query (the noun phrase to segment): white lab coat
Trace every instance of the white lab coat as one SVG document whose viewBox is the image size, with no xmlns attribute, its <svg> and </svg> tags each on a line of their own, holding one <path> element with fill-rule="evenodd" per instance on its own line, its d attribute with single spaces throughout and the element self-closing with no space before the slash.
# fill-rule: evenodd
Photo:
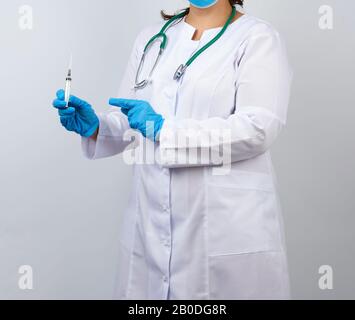
<svg viewBox="0 0 355 320">
<path fill-rule="evenodd" d="M 191 40 L 195 29 L 184 21 L 168 30 L 169 41 L 167 48 L 153 76 L 152 83 L 143 90 L 133 90 L 136 72 L 143 49 L 148 40 L 161 29 L 162 24 L 146 28 L 137 38 L 118 97 L 147 100 L 156 111 L 167 118 L 157 143 L 146 141 L 159 156 L 159 163 L 134 165 L 134 184 L 129 205 L 122 218 L 118 271 L 115 299 L 289 299 L 289 284 L 281 212 L 269 149 L 286 123 L 291 75 L 283 43 L 278 33 L 267 23 L 246 14 L 231 25 L 221 39 L 198 58 L 187 70 L 180 82 L 172 80 L 177 66 L 186 62 L 193 52 L 211 40 L 221 28 L 206 30 L 199 42 Z M 82 139 L 84 154 L 91 159 L 113 156 L 122 152 L 130 143 L 123 140 L 123 134 L 129 127 L 126 117 L 116 107 L 101 115 L 98 140 Z M 203 150 L 217 144 L 216 140 L 209 142 L 200 137 L 199 132 L 210 132 L 219 128 L 231 130 L 231 173 L 222 175 L 214 174 L 215 165 Z M 199 151 L 196 164 L 190 164 L 177 154 L 187 151 L 177 143 L 176 134 L 183 134 L 192 128 L 197 132 L 193 149 Z M 160 48 L 157 42 L 148 56 L 142 78 L 148 74 Z"/>
</svg>

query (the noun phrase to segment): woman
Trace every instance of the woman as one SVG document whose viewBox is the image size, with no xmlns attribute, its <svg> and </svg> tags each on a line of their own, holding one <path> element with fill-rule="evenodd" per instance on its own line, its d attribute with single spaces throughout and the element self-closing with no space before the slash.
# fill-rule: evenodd
<svg viewBox="0 0 355 320">
<path fill-rule="evenodd" d="M 123 217 L 116 297 L 122 299 L 283 299 L 289 298 L 288 275 L 282 221 L 269 149 L 286 123 L 291 75 L 284 47 L 279 35 L 270 25 L 254 17 L 237 12 L 235 5 L 244 3 L 234 0 L 190 0 L 190 7 L 166 31 L 169 40 L 165 50 L 154 69 L 155 62 L 162 42 L 154 41 L 140 68 L 140 63 L 144 49 L 149 40 L 161 30 L 163 23 L 143 30 L 136 40 L 120 90 L 118 99 L 109 99 L 113 108 L 106 114 L 97 115 L 88 103 L 72 96 L 67 109 L 62 89 L 53 104 L 59 110 L 60 120 L 64 127 L 81 135 L 84 152 L 88 158 L 95 159 L 117 155 L 130 146 L 131 140 L 124 137 L 127 130 L 132 129 L 139 133 L 142 143 L 146 144 L 145 152 L 159 156 L 153 162 L 134 165 L 134 184 L 129 206 Z M 207 44 L 212 44 L 203 50 L 190 65 L 177 68 Z M 224 152 L 221 162 L 219 155 L 222 148 Z M 176 69 L 182 72 L 173 77 Z"/>
</svg>

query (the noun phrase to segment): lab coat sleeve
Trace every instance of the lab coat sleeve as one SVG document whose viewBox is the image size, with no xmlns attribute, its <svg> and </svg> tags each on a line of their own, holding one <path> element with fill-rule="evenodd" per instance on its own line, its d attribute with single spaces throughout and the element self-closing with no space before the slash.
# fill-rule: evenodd
<svg viewBox="0 0 355 320">
<path fill-rule="evenodd" d="M 119 154 L 125 151 L 128 146 L 133 142 L 129 139 L 124 139 L 125 134 L 130 128 L 127 118 L 120 110 L 119 108 L 109 107 L 107 112 L 99 114 L 98 115 L 100 123 L 98 136 L 96 141 L 90 138 L 82 138 L 82 148 L 84 156 L 91 160 L 109 157 Z M 125 73 L 122 79 L 117 97 L 124 97 L 128 99 L 134 99 L 134 91 L 133 89 L 138 60 L 140 59 L 139 55 L 144 29 L 137 38 L 134 45 Z"/>
<path fill-rule="evenodd" d="M 237 75 L 236 87 L 230 88 L 236 92 L 234 112 L 228 117 L 224 118 L 220 117 L 210 118 L 204 120 L 184 119 L 170 119 L 166 120 L 160 134 L 160 159 L 163 166 L 172 168 L 177 167 L 204 166 L 219 166 L 249 159 L 257 156 L 267 151 L 276 139 L 286 122 L 292 73 L 288 63 L 285 47 L 278 33 L 271 26 L 265 25 L 251 33 L 243 43 L 235 63 Z"/>
</svg>

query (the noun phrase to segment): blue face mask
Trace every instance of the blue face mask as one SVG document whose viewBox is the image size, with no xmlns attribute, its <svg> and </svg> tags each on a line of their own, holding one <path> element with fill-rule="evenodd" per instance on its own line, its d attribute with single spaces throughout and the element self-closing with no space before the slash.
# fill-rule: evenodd
<svg viewBox="0 0 355 320">
<path fill-rule="evenodd" d="M 206 8 L 210 7 L 214 5 L 219 1 L 217 0 L 189 0 L 190 3 L 194 6 L 198 8 Z"/>
</svg>

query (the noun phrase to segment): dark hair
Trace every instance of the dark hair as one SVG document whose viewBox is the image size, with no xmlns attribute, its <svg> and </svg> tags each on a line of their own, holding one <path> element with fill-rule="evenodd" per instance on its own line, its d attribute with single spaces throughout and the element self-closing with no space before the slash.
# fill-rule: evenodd
<svg viewBox="0 0 355 320">
<path fill-rule="evenodd" d="M 229 1 L 232 6 L 237 5 L 243 6 L 244 0 L 229 0 Z M 161 17 L 162 16 L 164 20 L 169 20 L 175 16 L 173 15 L 166 14 L 162 9 L 161 13 Z M 180 12 L 184 12 L 185 11 L 187 15 L 189 12 L 189 8 L 185 8 L 187 9 L 184 9 Z"/>
</svg>

